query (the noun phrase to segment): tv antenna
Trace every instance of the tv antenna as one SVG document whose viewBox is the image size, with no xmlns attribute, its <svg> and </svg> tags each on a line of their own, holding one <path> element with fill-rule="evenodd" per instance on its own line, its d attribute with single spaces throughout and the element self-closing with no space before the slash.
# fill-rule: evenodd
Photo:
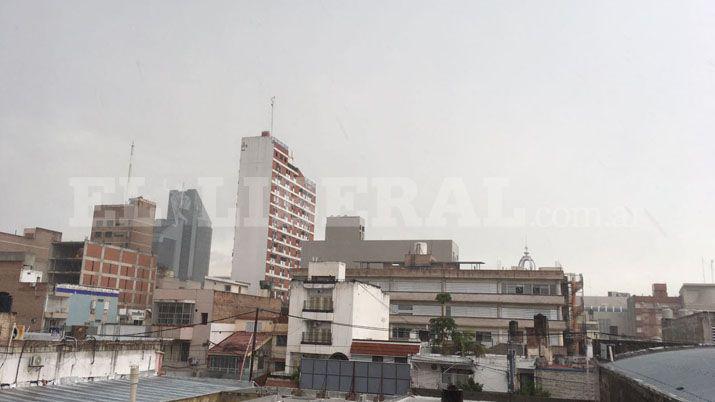
<svg viewBox="0 0 715 402">
<path fill-rule="evenodd" d="M 134 141 L 132 140 L 130 148 L 130 152 L 128 168 L 127 179 L 126 187 L 125 192 L 125 200 L 130 195 L 129 193 L 130 185 L 132 174 L 132 166 L 135 144 L 134 146 Z"/>
<path fill-rule="evenodd" d="M 274 135 L 273 131 L 274 129 L 274 112 L 275 100 L 275 96 L 274 96 L 270 98 L 271 115 L 270 130 L 271 135 Z"/>
</svg>

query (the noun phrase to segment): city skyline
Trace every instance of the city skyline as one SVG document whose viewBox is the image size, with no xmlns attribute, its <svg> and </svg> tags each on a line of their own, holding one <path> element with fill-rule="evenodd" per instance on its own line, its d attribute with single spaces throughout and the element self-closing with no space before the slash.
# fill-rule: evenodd
<svg viewBox="0 0 715 402">
<path fill-rule="evenodd" d="M 326 215 L 368 213 L 369 239 L 452 238 L 460 247 L 460 259 L 516 265 L 526 238 L 537 265 L 552 265 L 558 259 L 567 271 L 584 273 L 587 295 L 607 294 L 608 289 L 648 295 L 651 282 L 667 282 L 671 290 L 703 279 L 703 261 L 710 280 L 709 260 L 715 257 L 715 243 L 710 231 L 715 219 L 709 211 L 715 196 L 708 173 L 715 167 L 708 118 L 715 95 L 713 29 L 705 17 L 715 12 L 710 4 L 681 7 L 665 3 L 594 4 L 589 6 L 561 3 L 557 11 L 532 4 L 493 5 L 464 2 L 437 10 L 427 4 L 310 4 L 277 8 L 255 3 L 226 3 L 222 14 L 200 4 L 185 4 L 169 9 L 152 3 L 136 8 L 85 3 L 72 10 L 54 4 L 41 11 L 21 2 L 0 4 L 0 36 L 8 40 L 0 49 L 0 168 L 14 174 L 0 177 L 6 195 L 0 201 L 0 230 L 8 232 L 38 226 L 61 231 L 67 240 L 88 237 L 91 223 L 70 223 L 76 209 L 72 178 L 103 177 L 114 180 L 118 190 L 95 204 L 126 202 L 122 189 L 132 140 L 136 141 L 134 175 L 146 181 L 138 193 L 164 207 L 171 188 L 198 187 L 198 178 L 219 178 L 222 182 L 209 202 L 217 205 L 212 220 L 232 220 L 241 138 L 270 127 L 270 98 L 276 97 L 275 134 L 300 156 L 301 168 L 320 185 L 327 179 L 354 178 L 358 189 L 366 182 L 353 210 L 324 210 L 318 194 L 316 239 L 322 239 Z M 486 217 L 490 179 L 503 180 L 503 211 L 524 208 L 529 224 L 514 226 L 461 226 L 449 218 L 446 225 L 410 225 L 397 213 L 395 225 L 375 224 L 380 177 L 414 182 L 415 208 L 420 219 L 427 220 L 447 177 L 462 181 L 480 219 Z M 214 230 L 211 274 L 226 274 L 230 268 L 234 228 L 224 225 Z M 585 209 L 598 211 L 603 216 L 625 212 L 625 226 L 558 224 L 562 214 Z M 530 225 L 547 208 L 558 219 L 555 225 Z"/>
</svg>

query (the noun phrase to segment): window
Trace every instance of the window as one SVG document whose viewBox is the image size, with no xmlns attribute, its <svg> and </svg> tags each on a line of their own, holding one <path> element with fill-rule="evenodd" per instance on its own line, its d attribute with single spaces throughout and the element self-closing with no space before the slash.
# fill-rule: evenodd
<svg viewBox="0 0 715 402">
<path fill-rule="evenodd" d="M 161 325 L 182 325 L 191 324 L 193 320 L 194 304 L 190 303 L 162 302 L 156 302 L 157 308 L 156 306 L 157 315 L 156 324 Z"/>
<path fill-rule="evenodd" d="M 96 222 L 96 226 L 100 227 L 103 226 L 104 222 L 101 220 L 97 220 Z"/>
<path fill-rule="evenodd" d="M 231 291 L 231 285 L 224 285 L 224 291 L 229 292 Z"/>
<path fill-rule="evenodd" d="M 285 362 L 283 361 L 279 361 L 274 363 L 274 371 L 285 371 Z"/>
<path fill-rule="evenodd" d="M 206 325 L 208 322 L 208 313 L 201 313 L 201 324 Z"/>
<path fill-rule="evenodd" d="M 372 362 L 383 362 L 383 356 L 372 356 Z"/>
<path fill-rule="evenodd" d="M 234 373 L 240 370 L 240 364 L 241 360 L 236 356 L 224 356 L 210 355 L 208 361 L 208 369 L 214 371 L 218 371 L 230 373 Z"/>
<path fill-rule="evenodd" d="M 95 237 L 102 237 L 102 232 L 96 232 L 94 233 Z"/>
<path fill-rule="evenodd" d="M 113 233 L 108 231 L 109 232 L 105 232 L 104 234 L 104 237 L 113 237 Z"/>
<path fill-rule="evenodd" d="M 394 357 L 394 362 L 397 363 L 407 363 L 407 357 Z"/>
<path fill-rule="evenodd" d="M 407 339 L 410 337 L 411 329 L 409 328 L 397 327 L 393 327 L 392 330 L 392 338 Z"/>
<path fill-rule="evenodd" d="M 491 344 L 492 342 L 492 336 L 491 332 L 477 331 L 476 330 L 475 336 L 475 340 L 476 342 L 484 345 L 485 344 Z"/>
<path fill-rule="evenodd" d="M 276 346 L 287 346 L 287 335 L 277 335 L 276 338 Z"/>
</svg>

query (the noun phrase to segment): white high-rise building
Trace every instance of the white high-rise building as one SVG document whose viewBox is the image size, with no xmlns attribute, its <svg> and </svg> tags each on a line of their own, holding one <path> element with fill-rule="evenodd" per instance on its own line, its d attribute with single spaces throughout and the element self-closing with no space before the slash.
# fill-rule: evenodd
<svg viewBox="0 0 715 402">
<path fill-rule="evenodd" d="M 241 145 L 234 244 L 231 279 L 250 283 L 249 293 L 257 293 L 261 281 L 271 286 L 273 296 L 286 298 L 292 270 L 300 267 L 302 242 L 313 241 L 316 197 L 314 182 L 303 176 L 299 168 L 293 164 L 293 159 L 289 147 L 265 131 L 260 136 L 243 138 Z"/>
</svg>

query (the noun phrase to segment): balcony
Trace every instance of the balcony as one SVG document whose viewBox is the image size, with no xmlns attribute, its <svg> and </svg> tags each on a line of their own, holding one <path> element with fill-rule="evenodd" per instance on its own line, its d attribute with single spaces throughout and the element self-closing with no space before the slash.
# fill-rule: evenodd
<svg viewBox="0 0 715 402">
<path fill-rule="evenodd" d="M 332 298 L 326 297 L 321 297 L 319 298 L 310 298 L 304 301 L 303 312 L 333 312 L 333 303 Z"/>
<path fill-rule="evenodd" d="M 302 332 L 302 344 L 325 345 L 332 345 L 332 335 L 331 330 L 327 329 L 323 330 L 313 330 L 306 332 Z"/>
</svg>

